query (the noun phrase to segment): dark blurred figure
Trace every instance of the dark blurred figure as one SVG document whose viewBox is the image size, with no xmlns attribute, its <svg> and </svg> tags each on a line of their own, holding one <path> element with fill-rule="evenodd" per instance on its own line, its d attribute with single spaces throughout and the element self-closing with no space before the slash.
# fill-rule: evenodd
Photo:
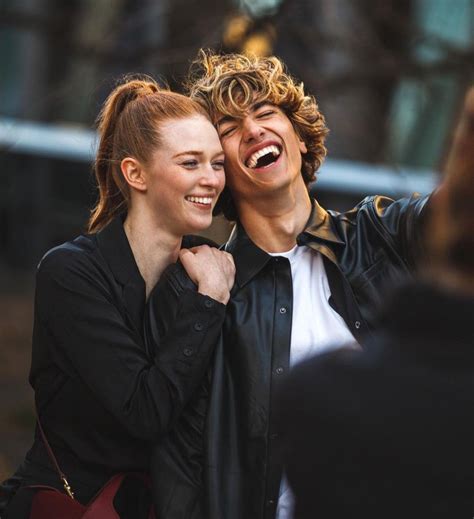
<svg viewBox="0 0 474 519">
<path fill-rule="evenodd" d="M 365 351 L 345 348 L 320 355 L 296 367 L 289 377 L 280 396 L 280 429 L 285 441 L 285 460 L 288 478 L 296 496 L 295 519 L 345 517 L 472 519 L 474 515 L 474 209 L 474 88 L 468 94 L 464 111 L 448 162 L 446 180 L 435 196 L 427 241 L 432 255 L 420 282 L 400 288 L 381 314 L 379 332 Z"/>
</svg>

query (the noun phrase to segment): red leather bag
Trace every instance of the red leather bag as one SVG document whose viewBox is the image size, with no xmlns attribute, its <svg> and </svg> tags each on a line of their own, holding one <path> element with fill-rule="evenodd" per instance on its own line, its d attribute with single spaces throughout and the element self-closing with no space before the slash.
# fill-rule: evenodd
<svg viewBox="0 0 474 519">
<path fill-rule="evenodd" d="M 56 488 L 38 485 L 30 487 L 38 489 L 33 498 L 30 515 L 30 519 L 120 519 L 120 518 L 113 505 L 114 498 L 124 478 L 128 476 L 132 475 L 141 479 L 148 485 L 148 478 L 141 474 L 120 473 L 111 478 L 90 502 L 88 505 L 83 505 L 69 495 L 62 492 Z M 151 506 L 148 519 L 155 519 L 154 513 Z"/>
<path fill-rule="evenodd" d="M 30 519 L 121 519 L 113 505 L 114 499 L 124 479 L 130 476 L 141 479 L 147 487 L 150 487 L 149 478 L 143 473 L 120 473 L 112 477 L 98 492 L 87 505 L 83 505 L 76 500 L 65 475 L 61 470 L 38 418 L 37 421 L 39 430 L 51 461 L 64 487 L 65 493 L 53 487 L 42 485 L 32 485 L 27 488 L 35 489 L 30 512 Z M 149 507 L 148 519 L 155 519 L 153 506 Z"/>
</svg>

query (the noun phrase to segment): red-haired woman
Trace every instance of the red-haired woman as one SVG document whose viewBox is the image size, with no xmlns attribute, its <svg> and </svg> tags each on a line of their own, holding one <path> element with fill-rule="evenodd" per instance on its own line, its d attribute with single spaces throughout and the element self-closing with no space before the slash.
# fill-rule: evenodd
<svg viewBox="0 0 474 519">
<path fill-rule="evenodd" d="M 234 278 L 234 264 L 228 254 L 183 236 L 201 231 L 211 224 L 213 206 L 224 185 L 223 152 L 216 132 L 203 109 L 185 96 L 161 89 L 153 80 L 134 79 L 119 85 L 106 100 L 98 120 L 100 140 L 95 170 L 100 196 L 89 222 L 88 233 L 51 250 L 43 257 L 37 272 L 32 361 L 30 380 L 35 392 L 37 410 L 47 439 L 79 502 L 86 504 L 113 475 L 122 472 L 148 472 L 151 444 L 161 438 L 177 419 L 204 375 L 221 325 Z M 43 439 L 37 429 L 34 443 L 16 474 L 0 488 L 2 519 L 29 517 L 34 484 L 62 487 L 49 457 Z M 149 294 L 159 280 L 169 275 L 165 269 L 180 259 L 194 285 L 177 291 L 173 301 L 173 318 L 154 350 L 147 344 L 143 324 L 143 311 Z M 149 503 L 146 491 L 137 479 L 126 480 L 113 503 L 121 517 L 146 517 Z M 171 281 L 179 285 L 179 276 Z M 167 309 L 166 299 L 161 307 Z"/>
</svg>

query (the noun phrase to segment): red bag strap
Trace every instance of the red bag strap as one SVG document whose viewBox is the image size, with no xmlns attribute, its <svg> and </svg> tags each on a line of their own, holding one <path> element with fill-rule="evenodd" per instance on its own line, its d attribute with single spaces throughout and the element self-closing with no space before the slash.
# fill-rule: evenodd
<svg viewBox="0 0 474 519">
<path fill-rule="evenodd" d="M 49 457 L 54 467 L 57 472 L 60 479 L 67 494 L 70 498 L 74 499 L 74 494 L 69 484 L 65 475 L 60 468 L 60 467 L 52 449 L 48 441 L 40 420 L 39 415 L 38 409 L 36 409 L 37 421 L 38 426 L 42 439 L 47 451 Z"/>
<path fill-rule="evenodd" d="M 123 480 L 127 476 L 134 476 L 140 478 L 149 488 L 150 484 L 149 477 L 141 473 L 119 473 L 111 478 L 91 501 L 81 519 L 95 519 L 99 517 L 102 519 L 119 519 L 119 518 L 113 506 L 113 500 Z M 67 480 L 65 475 L 60 468 L 59 464 L 49 443 L 39 418 L 39 414 L 37 410 L 37 422 L 40 433 L 48 454 L 62 482 L 67 495 L 74 500 L 74 494 Z M 39 490 L 50 490 L 57 491 L 57 489 L 40 485 L 31 485 L 31 488 L 36 488 Z M 153 506 L 150 506 L 149 519 L 155 519 Z"/>
</svg>

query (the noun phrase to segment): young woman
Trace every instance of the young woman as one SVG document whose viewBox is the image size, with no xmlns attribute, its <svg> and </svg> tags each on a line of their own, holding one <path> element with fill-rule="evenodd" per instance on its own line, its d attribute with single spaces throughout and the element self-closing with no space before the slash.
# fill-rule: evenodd
<svg viewBox="0 0 474 519">
<path fill-rule="evenodd" d="M 187 97 L 161 89 L 152 80 L 129 80 L 118 86 L 107 99 L 98 120 L 100 140 L 95 170 L 100 196 L 89 222 L 89 232 L 48 252 L 41 261 L 37 274 L 32 361 L 30 381 L 35 391 L 37 411 L 47 439 L 78 501 L 85 505 L 114 474 L 122 472 L 147 472 L 151 445 L 169 430 L 201 381 L 218 335 L 234 278 L 234 265 L 230 256 L 206 245 L 196 246 L 196 239 L 187 240 L 192 249 L 182 249 L 184 235 L 200 231 L 210 226 L 213 207 L 224 185 L 223 154 L 217 134 L 204 111 Z M 37 429 L 34 443 L 16 474 L 0 488 L 0 500 L 5 508 L 1 519 L 28 517 L 34 490 L 26 487 L 37 484 L 48 485 L 61 489 L 62 485 L 47 453 L 45 443 Z M 166 268 L 179 259 L 195 285 L 181 293 L 174 303 L 176 312 L 155 350 L 146 344 L 142 322 L 146 299 Z M 136 479 L 130 479 L 120 490 L 114 503 L 121 517 L 147 517 L 148 501 L 145 491 Z M 181 360 L 185 356 L 187 364 L 183 371 Z M 197 349 L 200 355 L 189 355 Z"/>
</svg>

